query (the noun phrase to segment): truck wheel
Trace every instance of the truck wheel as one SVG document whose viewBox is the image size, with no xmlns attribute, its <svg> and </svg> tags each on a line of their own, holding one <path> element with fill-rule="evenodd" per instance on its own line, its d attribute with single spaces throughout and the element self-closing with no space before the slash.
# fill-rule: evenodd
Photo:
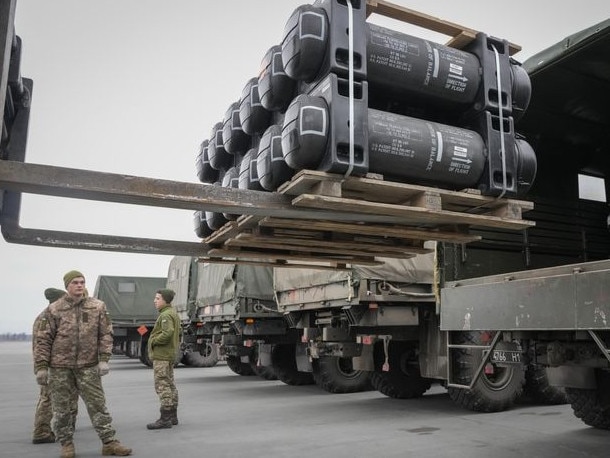
<svg viewBox="0 0 610 458">
<path fill-rule="evenodd" d="M 142 363 L 149 367 L 153 367 L 152 361 L 149 357 L 148 350 L 148 340 L 143 340 L 141 343 L 140 360 Z"/>
<path fill-rule="evenodd" d="M 255 374 L 251 367 L 249 363 L 243 363 L 240 358 L 241 357 L 235 356 L 227 356 L 226 361 L 229 368 L 235 373 L 239 375 L 246 376 L 250 376 Z"/>
<path fill-rule="evenodd" d="M 484 412 L 497 412 L 505 410 L 514 404 L 517 399 L 522 395 L 525 378 L 523 365 L 504 365 L 488 364 L 471 390 L 462 388 L 448 387 L 449 396 L 455 403 L 469 410 Z M 454 372 L 454 382 L 463 385 L 469 385 L 476 370 L 482 358 L 482 349 L 464 349 L 453 352 L 451 362 Z M 488 332 L 461 332 L 455 343 L 478 345 L 487 344 Z"/>
<path fill-rule="evenodd" d="M 257 347 L 254 347 L 249 357 L 250 365 L 254 373 L 262 378 L 266 380 L 277 380 L 277 376 L 272 366 L 257 366 L 258 358 L 258 351 Z"/>
<path fill-rule="evenodd" d="M 125 351 L 125 356 L 130 357 L 128 358 L 133 358 L 133 354 L 132 341 L 128 341 L 126 342 Z"/>
<path fill-rule="evenodd" d="M 351 358 L 343 358 L 330 356 L 326 356 L 313 360 L 313 377 L 316 384 L 325 391 L 332 393 L 351 393 L 365 391 L 371 388 L 369 372 L 353 369 Z"/>
<path fill-rule="evenodd" d="M 188 349 L 184 354 L 182 361 L 186 366 L 197 367 L 211 367 L 215 366 L 218 362 L 218 354 L 215 345 L 211 344 L 211 343 L 207 341 L 202 353 Z"/>
<path fill-rule="evenodd" d="M 388 352 L 389 371 L 382 371 L 382 366 L 385 361 L 385 357 L 382 343 L 377 343 L 374 350 L 375 371 L 371 376 L 371 384 L 375 390 L 389 397 L 397 399 L 407 399 L 420 397 L 431 387 L 431 380 L 421 377 L 418 359 L 412 348 L 405 342 L 389 341 Z"/>
<path fill-rule="evenodd" d="M 587 425 L 600 429 L 610 429 L 610 373 L 596 369 L 597 389 L 566 388 L 567 397 L 576 417 L 580 418 Z"/>
<path fill-rule="evenodd" d="M 271 354 L 273 369 L 278 379 L 279 380 L 288 385 L 309 385 L 314 383 L 313 374 L 308 372 L 301 372 L 297 370 L 295 355 L 295 344 L 279 344 L 274 346 Z"/>
<path fill-rule="evenodd" d="M 533 401 L 541 404 L 552 405 L 568 404 L 567 394 L 564 388 L 550 385 L 548 379 L 545 368 L 537 364 L 531 363 L 527 365 L 525 376 L 526 378 L 524 392 L 524 396 L 529 398 Z"/>
<path fill-rule="evenodd" d="M 277 380 L 277 376 L 272 366 L 252 366 L 252 368 L 255 374 L 266 380 Z"/>
</svg>

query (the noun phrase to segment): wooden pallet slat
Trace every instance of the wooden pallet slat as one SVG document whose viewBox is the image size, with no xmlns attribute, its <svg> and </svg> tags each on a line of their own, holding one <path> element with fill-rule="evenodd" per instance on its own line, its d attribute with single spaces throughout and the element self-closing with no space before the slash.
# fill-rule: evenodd
<svg viewBox="0 0 610 458">
<path fill-rule="evenodd" d="M 417 254 L 425 254 L 430 252 L 431 250 L 418 246 L 385 244 L 366 242 L 361 240 L 345 241 L 329 241 L 310 239 L 300 239 L 292 237 L 275 237 L 254 236 L 250 234 L 242 234 L 224 243 L 224 247 L 240 247 L 282 250 L 293 252 L 302 252 L 309 253 L 322 251 L 329 254 L 343 254 L 355 256 L 409 257 L 415 256 Z"/>
<path fill-rule="evenodd" d="M 329 221 L 302 220 L 286 219 L 271 217 L 265 217 L 259 223 L 259 227 L 278 228 L 309 227 L 311 230 L 322 231 L 327 231 L 339 233 L 356 233 L 379 236 L 381 234 L 387 237 L 414 240 L 420 240 L 424 241 L 433 239 L 435 240 L 456 243 L 469 243 L 481 240 L 481 236 L 467 233 L 462 226 L 455 225 L 451 231 L 446 227 L 434 228 L 429 230 L 387 225 L 367 224 L 353 224 Z"/>
<path fill-rule="evenodd" d="M 275 253 L 271 250 L 263 251 L 265 252 L 242 249 L 215 248 L 208 251 L 207 256 L 203 259 L 224 258 L 231 258 L 236 261 L 249 258 L 286 261 L 291 261 L 308 262 L 313 269 L 318 265 L 324 263 L 334 265 L 341 265 L 354 264 L 376 266 L 384 263 L 371 256 L 361 257 L 339 256 L 332 256 L 321 253 L 317 253 L 312 255 L 304 254 Z"/>
<path fill-rule="evenodd" d="M 419 27 L 452 37 L 445 45 L 461 50 L 475 39 L 478 32 L 470 28 L 423 13 L 383 0 L 367 0 L 367 17 L 374 13 L 410 24 Z M 521 46 L 509 42 L 509 54 L 512 55 L 522 50 Z"/>
<path fill-rule="evenodd" d="M 314 208 L 337 211 L 347 211 L 387 215 L 404 218 L 406 225 L 445 224 L 466 224 L 475 227 L 489 227 L 513 229 L 523 229 L 534 225 L 532 221 L 505 219 L 492 216 L 442 210 L 438 211 L 425 208 L 372 202 L 305 194 L 294 198 L 293 206 L 307 208 Z"/>
</svg>

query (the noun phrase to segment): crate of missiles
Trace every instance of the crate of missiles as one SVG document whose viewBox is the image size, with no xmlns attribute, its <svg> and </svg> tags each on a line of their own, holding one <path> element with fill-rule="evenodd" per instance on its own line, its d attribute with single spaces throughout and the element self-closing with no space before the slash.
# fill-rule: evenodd
<svg viewBox="0 0 610 458">
<path fill-rule="evenodd" d="M 282 42 L 269 48 L 262 60 L 259 76 L 246 82 L 240 100 L 231 103 L 222 120 L 215 124 L 202 144 L 196 161 L 198 179 L 208 185 L 291 195 L 293 208 L 302 209 L 302 217 L 281 218 L 202 211 L 195 213 L 195 231 L 209 249 L 205 260 L 221 262 L 225 259 L 286 265 L 302 262 L 338 266 L 353 264 L 376 264 L 379 257 L 408 257 L 427 252 L 423 242 L 430 240 L 465 243 L 480 239 L 468 231 L 472 228 L 526 229 L 534 224 L 521 216 L 534 205 L 523 199 L 536 177 L 536 156 L 530 145 L 514 131 L 514 122 L 526 111 L 532 91 L 527 73 L 510 55 L 520 48 L 509 42 L 382 1 L 321 0 L 297 8 L 286 23 Z M 376 25 L 366 20 L 371 13 L 378 13 L 452 36 L 446 46 Z M 312 209 L 318 210 L 314 219 L 308 217 Z"/>
</svg>

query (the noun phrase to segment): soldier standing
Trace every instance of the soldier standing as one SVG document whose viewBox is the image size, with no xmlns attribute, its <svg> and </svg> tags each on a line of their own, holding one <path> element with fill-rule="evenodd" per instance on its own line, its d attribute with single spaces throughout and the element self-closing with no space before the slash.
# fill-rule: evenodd
<svg viewBox="0 0 610 458">
<path fill-rule="evenodd" d="M 70 271 L 64 275 L 64 283 L 68 294 L 53 303 L 47 309 L 46 318 L 37 329 L 34 351 L 34 360 L 37 380 L 40 385 L 48 384 L 52 395 L 52 403 L 57 437 L 62 446 L 61 458 L 71 458 L 75 456 L 75 450 L 73 442 L 74 426 L 72 422 L 71 405 L 74 393 L 78 394 L 85 403 L 92 423 L 103 444 L 102 455 L 126 456 L 131 454 L 131 449 L 124 446 L 115 438 L 115 431 L 111 424 L 112 420 L 106 406 L 105 396 L 100 377 L 108 373 L 113 340 L 111 323 L 104 302 L 85 296 L 85 279 L 83 274 L 77 271 Z"/>
<path fill-rule="evenodd" d="M 31 442 L 35 444 L 50 443 L 54 443 L 56 439 L 51 426 L 52 416 L 51 395 L 47 384 L 40 386 L 39 398 L 37 404 L 35 412 L 33 437 Z M 45 297 L 51 304 L 66 294 L 65 291 L 54 288 L 47 288 L 44 292 Z M 36 318 L 33 325 L 33 338 L 32 342 L 34 350 L 36 343 L 36 333 L 42 321 L 46 319 L 45 315 L 47 311 L 46 307 Z"/>
<path fill-rule="evenodd" d="M 156 292 L 154 299 L 154 304 L 159 314 L 148 340 L 148 351 L 153 364 L 154 382 L 155 390 L 160 400 L 160 418 L 154 422 L 146 425 L 148 429 L 159 429 L 170 428 L 178 423 L 177 413 L 178 401 L 178 393 L 174 379 L 174 365 L 179 344 L 181 324 L 179 316 L 171 304 L 175 294 L 172 289 L 161 289 Z"/>
</svg>

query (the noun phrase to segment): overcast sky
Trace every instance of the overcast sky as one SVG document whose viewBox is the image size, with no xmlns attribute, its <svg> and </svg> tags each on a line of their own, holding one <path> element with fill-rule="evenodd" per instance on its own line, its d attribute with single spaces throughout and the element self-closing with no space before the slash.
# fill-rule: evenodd
<svg viewBox="0 0 610 458">
<path fill-rule="evenodd" d="M 297 6 L 306 2 L 291 0 L 174 0 L 17 0 L 16 31 L 23 41 L 22 76 L 34 79 L 34 86 L 27 155 L 28 162 L 126 174 L 196 182 L 194 161 L 199 143 L 208 137 L 211 127 L 222 118 L 229 104 L 237 100 L 247 80 L 257 75 L 261 59 L 268 48 L 280 42 L 286 20 Z M 86 276 L 89 289 L 93 290 L 98 275 L 166 276 L 170 257 L 11 245 L 0 239 L 0 295 L 5 307 L 0 324 L 0 332 L 30 332 L 32 321 L 46 303 L 42 291 L 48 287 L 61 287 L 64 272 L 79 268 Z M 524 47 L 515 57 L 521 61 L 577 31 L 610 17 L 609 0 L 586 0 L 580 3 L 563 0 L 510 1 L 478 0 L 451 2 L 444 0 L 394 0 L 398 4 L 511 41 Z M 24 195 L 21 220 L 23 227 L 195 241 L 191 212 Z M 448 37 L 372 17 L 373 22 L 437 42 L 446 42 Z"/>
</svg>

